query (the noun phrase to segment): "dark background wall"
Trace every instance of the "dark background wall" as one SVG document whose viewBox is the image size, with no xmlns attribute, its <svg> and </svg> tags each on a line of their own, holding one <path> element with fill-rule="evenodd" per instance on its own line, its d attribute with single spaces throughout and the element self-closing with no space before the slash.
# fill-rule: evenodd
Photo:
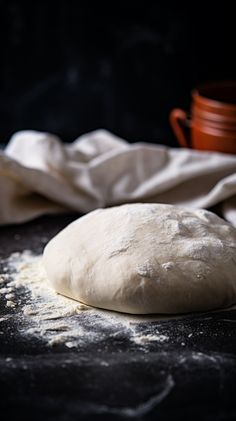
<svg viewBox="0 0 236 421">
<path fill-rule="evenodd" d="M 0 0 L 1 14 L 0 122 L 1 131 L 0 142 L 6 142 L 14 131 L 28 128 L 54 132 L 66 140 L 71 141 L 80 134 L 102 126 L 131 141 L 141 140 L 158 142 L 175 145 L 174 137 L 169 127 L 168 116 L 171 109 L 176 106 L 189 107 L 191 89 L 198 84 L 207 80 L 228 79 L 236 79 L 235 50 L 235 30 L 234 13 L 229 7 L 230 2 L 217 6 L 216 1 L 212 10 L 202 3 L 192 2 L 187 6 L 176 1 L 172 5 L 169 1 L 121 2 L 109 2 L 110 6 L 94 1 L 27 1 Z"/>
</svg>

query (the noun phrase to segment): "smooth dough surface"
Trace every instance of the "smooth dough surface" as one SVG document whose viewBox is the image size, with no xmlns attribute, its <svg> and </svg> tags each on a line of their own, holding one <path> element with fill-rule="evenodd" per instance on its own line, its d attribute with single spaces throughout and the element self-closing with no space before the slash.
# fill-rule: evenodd
<svg viewBox="0 0 236 421">
<path fill-rule="evenodd" d="M 173 314 L 214 309 L 229 306 L 236 302 L 236 229 L 214 214 L 205 210 L 191 210 L 163 204 L 141 204 L 130 204 L 104 209 L 99 209 L 84 216 L 69 225 L 50 241 L 44 251 L 43 261 L 49 280 L 57 292 L 89 305 L 101 308 L 134 314 L 165 313 Z"/>
</svg>

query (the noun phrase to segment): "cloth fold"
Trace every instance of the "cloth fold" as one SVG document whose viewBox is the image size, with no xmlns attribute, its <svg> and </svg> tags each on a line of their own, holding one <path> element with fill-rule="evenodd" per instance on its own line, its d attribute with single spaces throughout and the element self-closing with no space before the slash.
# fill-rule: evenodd
<svg viewBox="0 0 236 421">
<path fill-rule="evenodd" d="M 236 156 L 212 152 L 203 152 L 186 149 L 176 149 L 148 143 L 139 143 L 131 144 L 104 130 L 97 130 L 80 137 L 70 144 L 65 144 L 56 136 L 48 133 L 32 131 L 22 131 L 13 135 L 4 151 L 0 152 L 0 224 L 17 223 L 23 222 L 44 214 L 73 211 L 85 213 L 97 208 L 132 202 L 149 202 L 166 203 L 193 208 L 207 208 L 217 205 L 223 217 L 236 226 Z"/>
</svg>

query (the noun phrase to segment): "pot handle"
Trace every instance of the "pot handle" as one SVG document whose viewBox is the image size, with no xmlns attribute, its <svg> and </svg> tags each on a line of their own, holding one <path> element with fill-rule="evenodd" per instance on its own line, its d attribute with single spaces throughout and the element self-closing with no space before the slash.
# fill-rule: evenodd
<svg viewBox="0 0 236 421">
<path fill-rule="evenodd" d="M 187 112 L 181 109 L 176 108 L 171 111 L 170 116 L 170 123 L 180 145 L 181 146 L 185 148 L 191 148 L 191 143 L 189 130 L 191 126 L 191 121 L 189 120 Z"/>
</svg>

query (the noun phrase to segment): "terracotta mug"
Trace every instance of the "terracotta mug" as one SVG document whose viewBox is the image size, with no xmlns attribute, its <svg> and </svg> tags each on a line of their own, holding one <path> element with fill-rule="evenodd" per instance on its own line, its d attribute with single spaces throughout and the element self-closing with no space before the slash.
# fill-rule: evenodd
<svg viewBox="0 0 236 421">
<path fill-rule="evenodd" d="M 179 143 L 183 147 L 196 149 L 200 150 L 215 151 L 234 154 L 236 153 L 236 81 L 234 82 L 216 82 L 203 85 L 192 91 L 192 100 L 190 116 L 188 116 L 187 112 L 181 109 L 175 109 L 170 112 L 170 123 Z"/>
</svg>

